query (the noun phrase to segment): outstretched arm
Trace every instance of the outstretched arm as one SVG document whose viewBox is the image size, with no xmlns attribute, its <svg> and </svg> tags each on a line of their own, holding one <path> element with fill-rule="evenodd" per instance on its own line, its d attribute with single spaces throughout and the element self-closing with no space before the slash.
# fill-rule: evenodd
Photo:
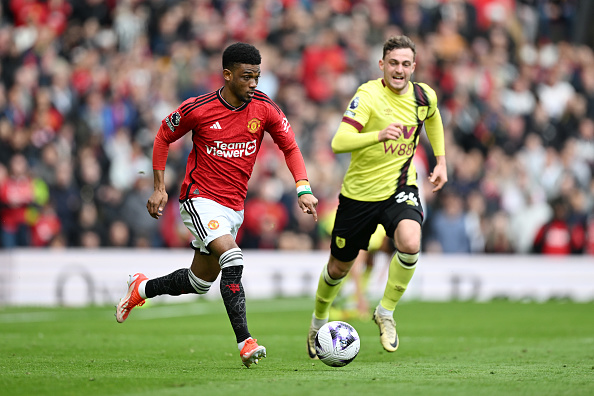
<svg viewBox="0 0 594 396">
<path fill-rule="evenodd" d="M 355 127 L 343 121 L 332 140 L 332 149 L 334 153 L 343 153 L 350 152 L 370 146 L 379 142 L 383 142 L 389 140 L 398 140 L 402 134 L 404 124 L 397 122 L 389 124 L 385 129 L 375 132 L 359 133 L 359 130 Z"/>
</svg>

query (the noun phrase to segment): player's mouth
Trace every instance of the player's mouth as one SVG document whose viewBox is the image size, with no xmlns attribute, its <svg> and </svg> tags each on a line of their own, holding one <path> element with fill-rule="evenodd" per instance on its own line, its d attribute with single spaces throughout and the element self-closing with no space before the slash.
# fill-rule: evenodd
<svg viewBox="0 0 594 396">
<path fill-rule="evenodd" d="M 393 79 L 397 81 L 401 82 L 405 80 L 404 76 L 394 76 Z"/>
<path fill-rule="evenodd" d="M 253 97 L 255 93 L 255 91 L 249 91 L 248 90 L 247 95 L 250 99 L 253 98 Z"/>
</svg>

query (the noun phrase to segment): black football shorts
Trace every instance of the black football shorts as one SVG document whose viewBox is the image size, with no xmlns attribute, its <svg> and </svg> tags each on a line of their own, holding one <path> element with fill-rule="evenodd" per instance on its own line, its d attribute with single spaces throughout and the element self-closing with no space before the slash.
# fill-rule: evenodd
<svg viewBox="0 0 594 396">
<path fill-rule="evenodd" d="M 361 249 L 367 250 L 370 238 L 375 231 L 378 224 L 382 224 L 386 231 L 386 235 L 393 238 L 398 223 L 404 219 L 411 219 L 422 225 L 424 213 L 419 196 L 418 188 L 413 186 L 406 186 L 399 189 L 390 197 L 384 201 L 372 202 L 360 201 L 348 198 L 340 194 L 338 207 L 331 240 L 331 254 L 339 260 L 346 262 L 354 260 Z"/>
</svg>

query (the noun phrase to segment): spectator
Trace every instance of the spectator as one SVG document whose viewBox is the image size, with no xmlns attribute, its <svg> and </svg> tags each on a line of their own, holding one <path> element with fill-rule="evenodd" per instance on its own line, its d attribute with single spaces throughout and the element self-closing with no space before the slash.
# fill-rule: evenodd
<svg viewBox="0 0 594 396">
<path fill-rule="evenodd" d="M 110 224 L 108 231 L 108 245 L 114 247 L 118 247 L 123 248 L 132 246 L 132 239 L 130 234 L 130 230 L 127 224 L 123 221 L 117 220 Z M 139 243 L 140 248 L 147 245 L 144 242 Z"/>
<path fill-rule="evenodd" d="M 486 240 L 485 247 L 485 252 L 487 253 L 510 254 L 515 252 L 510 237 L 510 232 L 509 217 L 504 211 L 497 211 L 490 219 L 487 229 L 485 239 Z"/>
<path fill-rule="evenodd" d="M 119 211 L 120 215 L 119 217 L 129 228 L 131 244 L 135 246 L 161 246 L 162 242 L 158 232 L 159 223 L 154 221 L 150 216 L 145 216 L 146 212 L 146 203 L 153 190 L 153 182 L 146 172 L 138 176 L 132 185 L 132 188 L 125 194 L 121 207 Z"/>
<path fill-rule="evenodd" d="M 305 49 L 303 56 L 302 76 L 308 97 L 312 100 L 319 103 L 325 103 L 332 99 L 336 92 L 336 88 L 332 85 L 337 79 L 338 75 L 345 71 L 346 57 L 343 49 L 339 46 L 336 32 L 332 29 L 326 28 L 319 34 L 319 39 Z"/>
<path fill-rule="evenodd" d="M 7 175 L 0 178 L 0 218 L 2 219 L 0 231 L 2 246 L 6 248 L 11 248 L 19 246 L 28 246 L 31 242 L 31 233 L 28 212 L 33 206 L 35 202 L 35 188 L 33 179 L 29 173 L 29 166 L 26 159 L 23 155 L 17 154 L 12 157 L 9 164 Z"/>
<path fill-rule="evenodd" d="M 465 219 L 464 204 L 463 198 L 456 192 L 447 189 L 441 196 L 442 207 L 433 213 L 433 218 L 431 222 L 431 233 L 439 244 L 441 253 L 470 253 L 471 251 L 469 235 Z"/>
<path fill-rule="evenodd" d="M 73 170 L 70 162 L 64 161 L 56 165 L 55 176 L 55 182 L 50 185 L 50 199 L 52 203 L 56 214 L 61 224 L 61 231 L 67 245 L 76 246 L 78 237 L 76 227 L 77 220 L 76 216 L 80 209 L 81 203 L 81 197 L 78 189 L 73 177 Z"/>
<path fill-rule="evenodd" d="M 536 99 L 533 93 L 530 89 L 530 82 L 525 77 L 521 76 L 512 81 L 511 87 L 503 89 L 502 92 L 501 101 L 507 114 L 511 115 L 526 116 L 530 116 L 534 110 L 536 103 Z"/>
<path fill-rule="evenodd" d="M 247 201 L 245 208 L 245 217 L 243 225 L 244 230 L 244 234 L 242 238 L 242 245 L 248 247 L 262 249 L 274 249 L 278 247 L 278 237 L 287 224 L 289 219 L 288 210 L 280 201 L 282 194 L 282 185 L 278 179 L 269 178 L 260 182 L 259 189 L 257 192 L 257 196 Z"/>
<path fill-rule="evenodd" d="M 577 252 L 583 248 L 578 243 L 583 241 L 579 240 L 573 228 L 569 223 L 568 220 L 569 209 L 566 201 L 562 198 L 556 198 L 551 203 L 553 214 L 552 218 L 540 228 L 535 238 L 532 251 L 534 253 L 557 255 L 566 255 Z"/>
<path fill-rule="evenodd" d="M 545 80 L 538 85 L 537 90 L 538 99 L 542 102 L 545 111 L 550 118 L 554 120 L 559 120 L 564 113 L 568 104 L 575 94 L 575 89 L 570 83 L 564 80 L 561 67 L 555 62 L 552 66 L 545 70 Z M 544 50 L 543 56 L 558 57 L 557 53 L 549 55 Z"/>
<path fill-rule="evenodd" d="M 78 219 L 76 233 L 78 237 L 77 246 L 95 248 L 102 246 L 105 235 L 105 231 L 99 219 L 99 216 L 97 208 L 95 204 L 91 202 L 84 202 L 82 205 L 78 215 Z"/>
<path fill-rule="evenodd" d="M 31 244 L 36 247 L 44 247 L 53 243 L 55 239 L 60 236 L 61 228 L 61 223 L 51 202 L 47 202 L 42 208 L 35 222 L 31 228 Z"/>
</svg>

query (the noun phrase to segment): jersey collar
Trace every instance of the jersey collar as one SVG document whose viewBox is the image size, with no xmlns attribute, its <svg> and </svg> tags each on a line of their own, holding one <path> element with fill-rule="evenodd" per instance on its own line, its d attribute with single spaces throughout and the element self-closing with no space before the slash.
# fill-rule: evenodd
<svg viewBox="0 0 594 396">
<path fill-rule="evenodd" d="M 393 92 L 388 86 L 384 79 L 382 78 L 381 77 L 381 81 L 383 88 L 387 89 L 389 92 L 397 96 L 402 97 L 406 97 L 411 96 L 413 95 L 412 90 L 413 92 L 413 83 L 410 81 L 408 82 L 409 88 L 406 93 L 402 95 L 398 95 Z"/>
<path fill-rule="evenodd" d="M 226 101 L 222 96 L 222 92 L 223 88 L 222 86 L 217 92 L 217 97 L 221 103 L 222 104 L 228 109 L 232 111 L 240 111 L 244 109 L 250 103 L 248 102 L 244 102 L 241 106 L 237 107 L 233 106 Z"/>
</svg>

